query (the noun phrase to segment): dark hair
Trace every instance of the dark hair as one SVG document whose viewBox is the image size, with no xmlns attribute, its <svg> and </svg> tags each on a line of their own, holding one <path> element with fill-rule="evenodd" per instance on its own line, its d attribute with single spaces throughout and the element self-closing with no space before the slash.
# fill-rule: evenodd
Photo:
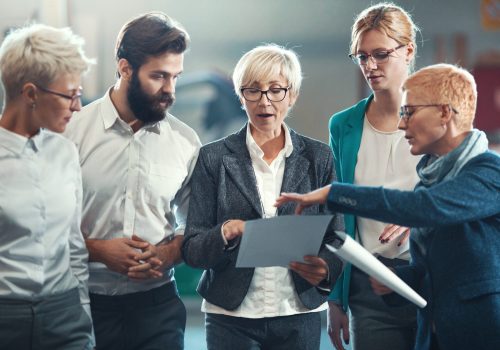
<svg viewBox="0 0 500 350">
<path fill-rule="evenodd" d="M 134 70 L 140 68 L 146 61 L 149 57 L 159 55 L 167 52 L 182 53 L 187 49 L 190 39 L 188 34 L 180 24 L 162 12 L 151 12 L 139 16 L 126 23 L 119 32 L 116 44 L 115 55 L 117 61 L 123 58 L 127 60 Z"/>
</svg>

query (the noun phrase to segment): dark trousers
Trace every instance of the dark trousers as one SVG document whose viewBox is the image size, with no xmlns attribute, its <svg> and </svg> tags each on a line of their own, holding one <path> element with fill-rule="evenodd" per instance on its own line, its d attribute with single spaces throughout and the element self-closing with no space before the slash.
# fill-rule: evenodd
<svg viewBox="0 0 500 350">
<path fill-rule="evenodd" d="M 207 344 L 208 350 L 254 350 L 258 349 L 265 350 L 319 350 L 320 345 L 321 325 L 320 316 L 319 312 L 308 313 L 289 316 L 255 319 L 244 318 L 215 314 L 207 313 L 205 318 Z"/>
<path fill-rule="evenodd" d="M 435 333 L 432 333 L 431 338 L 430 350 L 440 350 L 440 348 Z M 478 340 L 478 343 L 480 343 L 480 340 Z"/>
<path fill-rule="evenodd" d="M 0 299 L 0 350 L 76 350 L 89 349 L 89 344 L 92 326 L 91 321 L 81 305 L 78 290 L 74 289 L 67 292 L 45 298 L 36 302 Z"/>
<path fill-rule="evenodd" d="M 349 306 L 351 315 L 350 320 L 351 345 L 354 350 L 410 350 L 414 348 L 416 331 L 416 307 L 412 304 L 399 307 L 392 307 L 387 305 L 380 296 L 375 294 L 372 289 L 367 275 L 363 272 L 353 266 L 351 272 Z M 386 266 L 393 267 L 401 265 L 408 264 L 406 261 L 398 259 L 389 259 L 378 257 Z"/>
<path fill-rule="evenodd" d="M 147 291 L 115 296 L 107 296 L 90 293 L 92 315 L 96 340 L 96 350 L 180 350 L 184 348 L 184 335 L 186 320 L 186 309 L 178 294 L 175 282 Z"/>
</svg>

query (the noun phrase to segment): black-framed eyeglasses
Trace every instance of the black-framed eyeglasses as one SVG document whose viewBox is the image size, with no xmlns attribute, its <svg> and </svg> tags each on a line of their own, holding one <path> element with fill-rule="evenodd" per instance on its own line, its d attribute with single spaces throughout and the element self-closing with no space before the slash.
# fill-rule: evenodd
<svg viewBox="0 0 500 350">
<path fill-rule="evenodd" d="M 381 64 L 387 62 L 391 54 L 397 50 L 406 46 L 406 44 L 402 44 L 392 49 L 388 49 L 386 50 L 382 49 L 378 50 L 375 50 L 370 53 L 366 53 L 362 52 L 349 54 L 348 56 L 354 63 L 358 65 L 363 66 L 367 64 L 369 58 L 375 61 L 376 64 Z"/>
<path fill-rule="evenodd" d="M 262 97 L 262 95 L 266 95 L 267 99 L 272 102 L 279 102 L 284 100 L 286 96 L 287 92 L 290 88 L 290 87 L 274 87 L 267 90 L 261 90 L 257 88 L 241 88 L 240 90 L 242 95 L 247 101 L 254 102 L 259 101 Z"/>
<path fill-rule="evenodd" d="M 437 107 L 447 106 L 456 114 L 460 113 L 459 112 L 449 104 L 423 104 L 421 105 L 404 105 L 400 107 L 400 111 L 399 115 L 402 120 L 403 118 L 406 123 L 416 111 L 418 108 Z"/>
<path fill-rule="evenodd" d="M 51 94 L 64 98 L 71 101 L 70 104 L 70 108 L 73 108 L 79 102 L 82 95 L 81 89 L 78 90 L 75 94 L 71 95 L 69 95 L 54 91 L 35 84 L 36 87 L 42 91 Z"/>
</svg>

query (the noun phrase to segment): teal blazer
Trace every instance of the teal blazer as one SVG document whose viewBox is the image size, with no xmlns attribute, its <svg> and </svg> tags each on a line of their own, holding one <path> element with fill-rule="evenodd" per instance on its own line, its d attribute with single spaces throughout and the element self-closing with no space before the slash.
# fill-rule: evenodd
<svg viewBox="0 0 500 350">
<path fill-rule="evenodd" d="M 362 100 L 355 105 L 347 109 L 334 114 L 330 119 L 329 124 L 329 143 L 334 155 L 334 159 L 338 180 L 340 182 L 353 184 L 354 180 L 355 168 L 362 135 L 364 118 L 366 110 L 373 98 L 373 94 L 367 98 Z M 344 269 L 328 299 L 342 305 L 347 312 L 351 271 L 351 264 L 346 264 Z M 356 224 L 355 216 L 347 214 L 344 217 L 346 233 L 353 238 L 355 238 Z"/>
</svg>

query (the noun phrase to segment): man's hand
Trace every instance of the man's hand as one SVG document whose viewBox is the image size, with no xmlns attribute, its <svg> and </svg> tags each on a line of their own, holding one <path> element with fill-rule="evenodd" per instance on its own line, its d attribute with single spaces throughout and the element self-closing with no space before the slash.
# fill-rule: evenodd
<svg viewBox="0 0 500 350">
<path fill-rule="evenodd" d="M 126 275 L 130 267 L 139 265 L 139 261 L 142 254 L 142 250 L 148 247 L 150 243 L 137 241 L 126 238 L 117 238 L 115 239 L 106 240 L 88 239 L 86 241 L 86 245 L 89 252 L 89 261 L 94 261 L 103 263 L 111 270 Z"/>
<path fill-rule="evenodd" d="M 282 193 L 276 200 L 274 206 L 279 207 L 288 202 L 296 202 L 297 204 L 295 211 L 296 214 L 301 214 L 304 209 L 310 206 L 317 204 L 324 204 L 327 200 L 331 185 L 326 186 L 311 192 L 305 194 L 289 193 Z"/>
<path fill-rule="evenodd" d="M 399 237 L 401 238 L 398 243 L 398 247 L 404 244 L 408 241 L 410 234 L 410 228 L 392 224 L 388 224 L 384 229 L 382 233 L 379 237 L 379 240 L 382 244 L 387 243 Z"/>
<path fill-rule="evenodd" d="M 332 301 L 328 302 L 329 307 L 327 317 L 327 328 L 330 339 L 332 343 L 337 350 L 345 350 L 342 341 L 340 337 L 340 333 L 342 332 L 342 338 L 345 344 L 349 344 L 350 339 L 349 328 L 349 321 L 348 317 L 344 311 L 341 306 Z"/>
<path fill-rule="evenodd" d="M 328 275 L 328 266 L 326 262 L 321 258 L 316 256 L 303 256 L 306 263 L 298 262 L 291 262 L 289 266 L 291 270 L 298 274 L 312 285 L 317 286 L 323 281 L 327 279 Z"/>
<path fill-rule="evenodd" d="M 176 236 L 174 239 L 168 242 L 158 244 L 157 246 L 153 245 L 149 245 L 146 250 L 144 249 L 140 259 L 143 263 L 131 267 L 128 272 L 129 278 L 142 280 L 146 279 L 163 277 L 163 275 L 161 271 L 174 266 L 182 261 L 180 250 L 182 244 L 183 236 Z M 133 239 L 139 241 L 143 241 L 138 237 L 133 235 Z"/>
</svg>

